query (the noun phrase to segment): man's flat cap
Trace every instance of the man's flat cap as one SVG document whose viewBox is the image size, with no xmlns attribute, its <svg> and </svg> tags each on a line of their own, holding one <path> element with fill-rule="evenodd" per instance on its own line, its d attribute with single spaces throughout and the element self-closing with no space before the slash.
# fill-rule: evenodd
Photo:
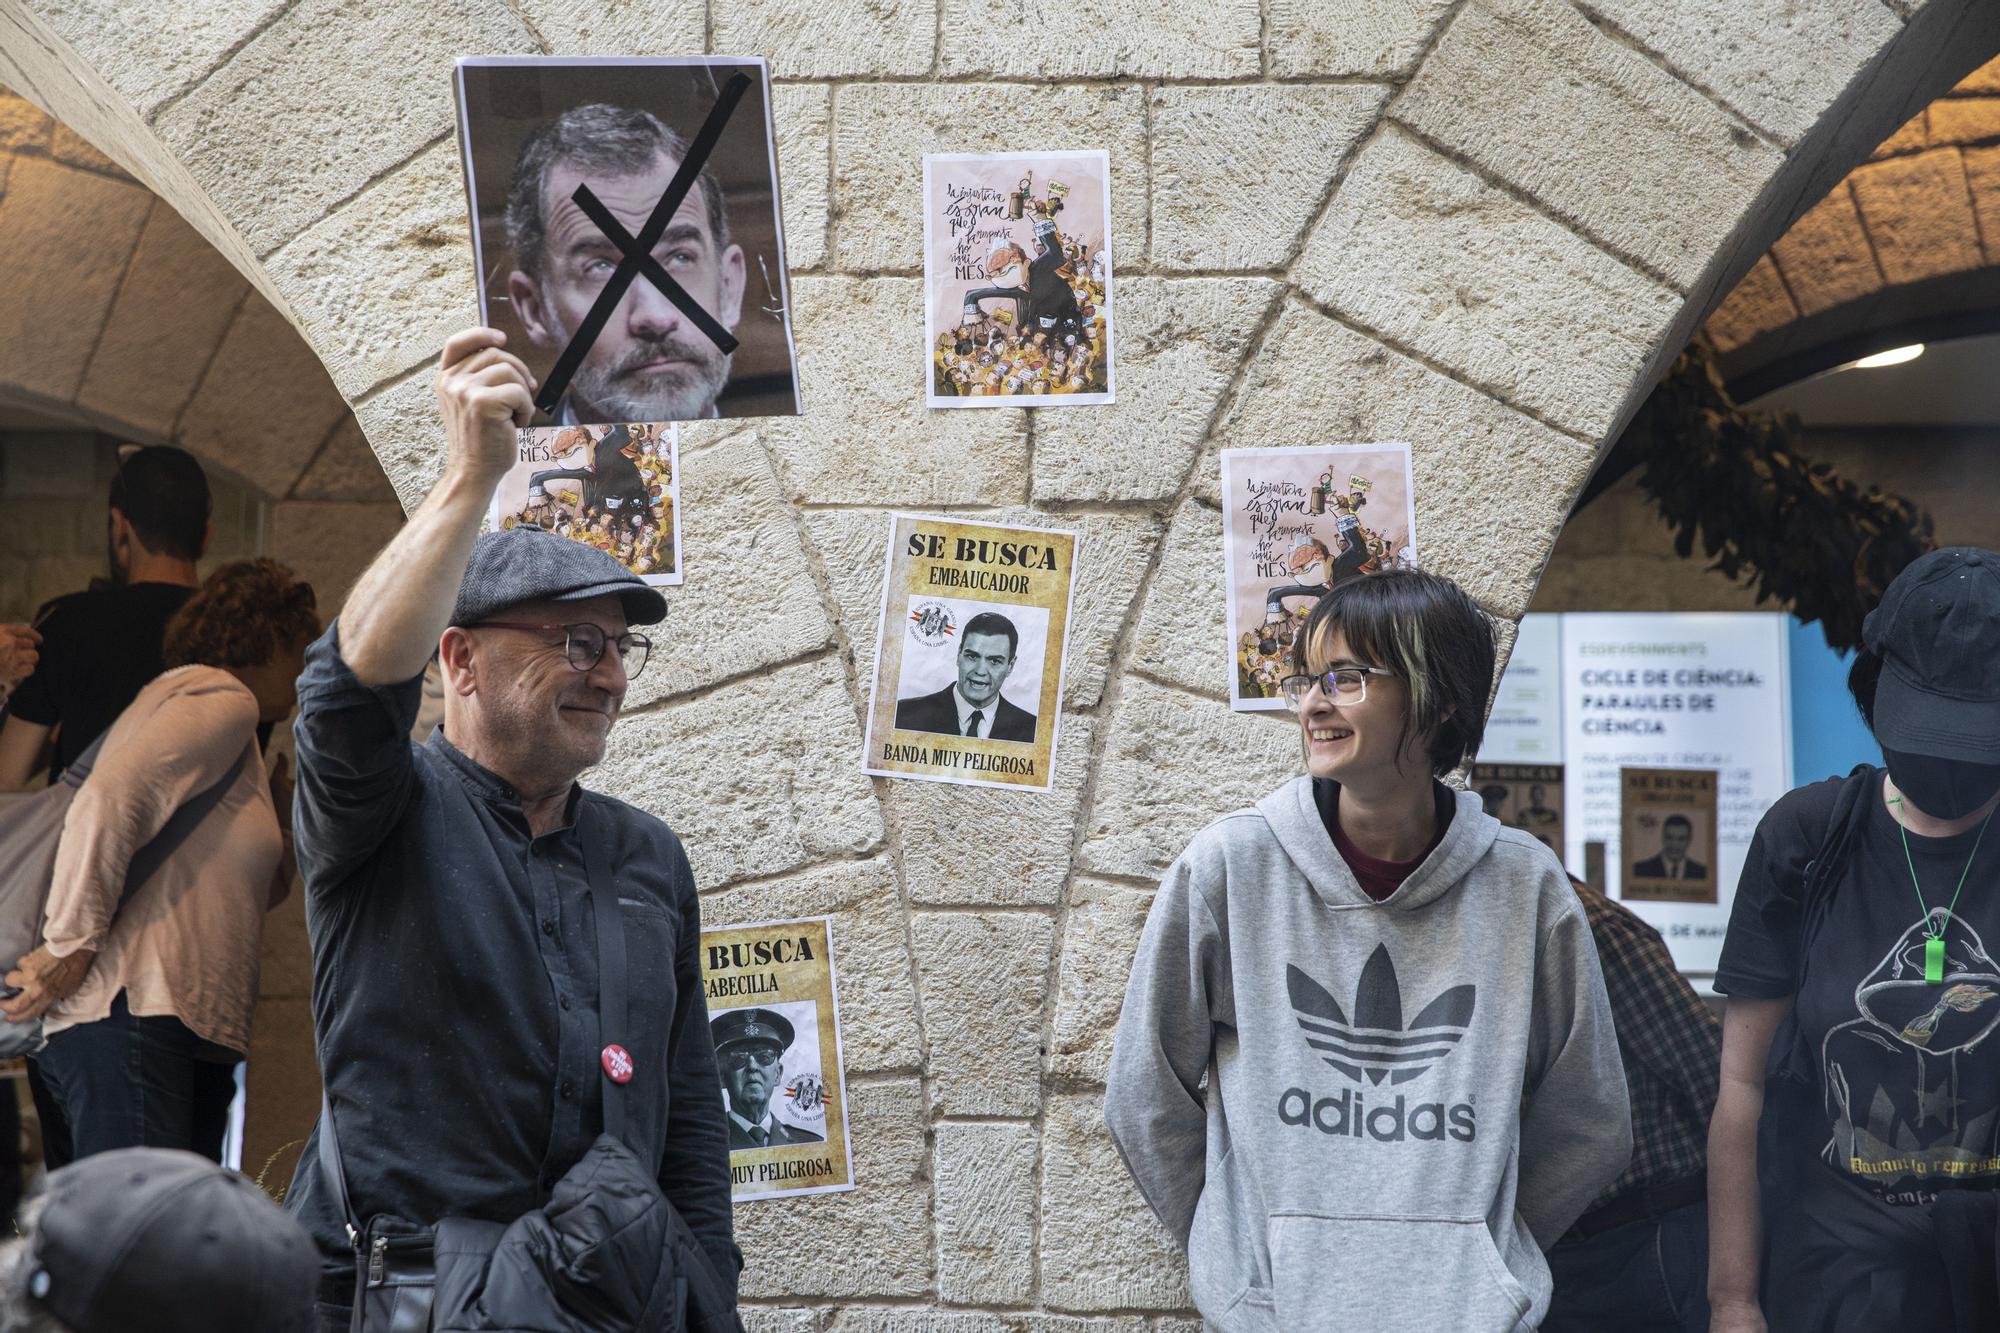
<svg viewBox="0 0 2000 1333">
<path fill-rule="evenodd" d="M 781 1051 L 790 1047 L 796 1036 L 794 1026 L 783 1016 L 765 1008 L 739 1008 L 723 1012 L 711 1020 L 711 1032 L 714 1049 L 719 1053 L 728 1046 L 754 1042 L 771 1044 Z"/>
<path fill-rule="evenodd" d="M 536 527 L 524 526 L 480 535 L 475 544 L 453 608 L 451 625 L 471 626 L 494 617 L 505 608 L 529 601 L 575 601 L 608 595 L 619 596 L 628 625 L 651 625 L 666 618 L 666 599 L 608 553 Z"/>
</svg>

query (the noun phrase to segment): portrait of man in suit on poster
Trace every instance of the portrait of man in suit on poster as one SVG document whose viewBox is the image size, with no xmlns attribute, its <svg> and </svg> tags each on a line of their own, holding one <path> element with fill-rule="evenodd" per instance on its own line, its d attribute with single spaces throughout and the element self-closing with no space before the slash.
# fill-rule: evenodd
<svg viewBox="0 0 2000 1333">
<path fill-rule="evenodd" d="M 1661 824 L 1661 849 L 1655 856 L 1633 863 L 1631 870 L 1632 877 L 1642 879 L 1698 880 L 1707 879 L 1708 866 L 1692 859 L 1687 855 L 1693 840 L 1693 822 L 1685 815 L 1671 814 Z"/>
<path fill-rule="evenodd" d="M 898 699 L 894 725 L 900 729 L 1033 744 L 1036 730 L 1036 714 L 1004 698 L 1002 690 L 1018 659 L 1021 634 L 1012 620 L 997 611 L 983 611 L 966 622 L 956 651 L 956 682 L 934 693 Z"/>
</svg>

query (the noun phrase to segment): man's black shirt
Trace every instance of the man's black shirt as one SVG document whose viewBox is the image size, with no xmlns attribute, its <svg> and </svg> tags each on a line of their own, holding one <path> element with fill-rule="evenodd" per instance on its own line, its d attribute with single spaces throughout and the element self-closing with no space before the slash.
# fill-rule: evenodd
<svg viewBox="0 0 2000 1333">
<path fill-rule="evenodd" d="M 51 773 L 52 781 L 98 737 L 136 697 L 140 690 L 163 670 L 162 639 L 167 621 L 195 594 L 193 587 L 146 582 L 76 593 L 54 600 L 37 620 L 43 637 L 37 668 L 11 695 L 9 712 L 25 721 L 48 727 L 60 726 Z"/>
<path fill-rule="evenodd" d="M 629 1049 L 637 1070 L 625 1087 L 628 1145 L 656 1166 L 660 1185 L 732 1285 L 742 1259 L 733 1242 L 725 1117 L 699 970 L 699 904 L 683 847 L 662 821 L 606 796 L 574 789 L 565 828 L 533 838 L 513 790 L 436 733 L 421 748 L 408 742 L 423 679 L 377 688 L 359 683 L 339 657 L 336 623 L 309 649 L 300 683 L 294 821 L 314 958 L 313 1016 L 354 1210 L 362 1224 L 379 1215 L 424 1228 L 449 1215 L 506 1222 L 548 1203 L 551 1188 L 603 1131 L 596 937 L 579 827 L 597 839 L 592 860 L 615 878 L 628 947 Z M 320 1244 L 328 1266 L 327 1296 L 343 1301 L 354 1258 L 318 1164 L 316 1141 L 304 1149 L 287 1203 Z"/>
<path fill-rule="evenodd" d="M 1882 770 L 1871 769 L 1849 848 L 1822 915 L 1804 910 L 1804 871 L 1825 847 L 1834 782 L 1799 789 L 1780 799 L 1761 821 L 1744 865 L 1715 981 L 1719 993 L 1751 999 L 1793 998 L 1800 1034 L 1795 1074 L 1812 1085 L 1817 1115 L 1783 1130 L 1796 1147 L 1891 1204 L 1923 1203 L 1943 1188 L 2000 1188 L 2000 964 L 2000 828 L 1937 839 L 1909 833 L 1907 843 L 1882 798 Z M 1925 943 L 1933 932 L 1944 939 L 1943 980 L 1925 981 Z M 1964 887 L 1952 911 L 1954 889 L 1963 873 Z"/>
</svg>

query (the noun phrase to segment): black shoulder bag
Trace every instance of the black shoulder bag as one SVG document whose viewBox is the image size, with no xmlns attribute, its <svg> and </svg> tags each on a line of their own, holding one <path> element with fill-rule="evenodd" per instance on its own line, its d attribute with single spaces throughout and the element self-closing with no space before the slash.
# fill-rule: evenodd
<svg viewBox="0 0 2000 1333">
<path fill-rule="evenodd" d="M 318 1149 L 320 1164 L 355 1249 L 357 1274 L 351 1333 L 506 1333 L 633 1328 L 651 1333 L 685 1329 L 721 1333 L 740 1328 L 732 1295 L 679 1215 L 625 1141 L 627 1092 L 606 1074 L 603 1087 L 604 1134 L 557 1185 L 549 1207 L 512 1224 L 448 1217 L 429 1230 L 399 1231 L 384 1227 L 385 1218 L 359 1223 L 347 1192 L 330 1100 L 323 1100 Z M 636 1230 L 649 1225 L 658 1233 L 661 1280 L 655 1283 L 616 1281 L 631 1307 L 620 1314 L 606 1308 L 617 1303 L 607 1292 L 589 1290 L 593 1270 L 562 1263 L 561 1244 L 538 1245 L 558 1229 L 546 1214 L 585 1199 L 585 1210 Z M 593 908 L 599 969 L 600 1050 L 629 1041 L 625 939 L 617 895 L 585 822 L 587 802 L 579 814 L 579 832 Z"/>
</svg>

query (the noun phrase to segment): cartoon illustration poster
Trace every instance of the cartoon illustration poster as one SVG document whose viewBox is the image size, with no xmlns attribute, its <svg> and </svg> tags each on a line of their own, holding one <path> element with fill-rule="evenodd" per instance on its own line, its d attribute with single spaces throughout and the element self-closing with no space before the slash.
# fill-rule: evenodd
<svg viewBox="0 0 2000 1333">
<path fill-rule="evenodd" d="M 867 773 L 967 784 L 1048 789 L 1052 783 L 1077 537 L 1076 533 L 898 514 L 891 516 L 887 571 L 864 761 Z"/>
<path fill-rule="evenodd" d="M 518 458 L 496 488 L 489 516 L 494 531 L 534 525 L 609 553 L 651 585 L 676 585 L 683 582 L 677 432 L 672 425 L 624 424 L 525 429 L 517 432 Z"/>
<path fill-rule="evenodd" d="M 704 929 L 701 938 L 705 990 L 712 1038 L 723 1087 L 733 1198 L 737 1201 L 846 1190 L 854 1187 L 842 1066 L 837 988 L 829 919 L 813 918 Z"/>
<path fill-rule="evenodd" d="M 1282 680 L 1296 671 L 1292 639 L 1317 600 L 1339 581 L 1392 568 L 1416 568 L 1410 447 L 1400 442 L 1366 445 L 1222 450 L 1221 471 L 1233 708 L 1240 711 L 1283 710 Z"/>
<path fill-rule="evenodd" d="M 927 155 L 924 160 L 927 398 L 930 407 L 1052 406 L 1108 403 L 1114 401 L 1109 174 L 1108 153 L 1100 151 Z"/>
<path fill-rule="evenodd" d="M 1622 789 L 1621 852 L 1626 861 L 1620 896 L 1625 900 L 1709 904 L 1717 903 L 1717 771 L 1626 767 L 1620 771 Z"/>
</svg>

